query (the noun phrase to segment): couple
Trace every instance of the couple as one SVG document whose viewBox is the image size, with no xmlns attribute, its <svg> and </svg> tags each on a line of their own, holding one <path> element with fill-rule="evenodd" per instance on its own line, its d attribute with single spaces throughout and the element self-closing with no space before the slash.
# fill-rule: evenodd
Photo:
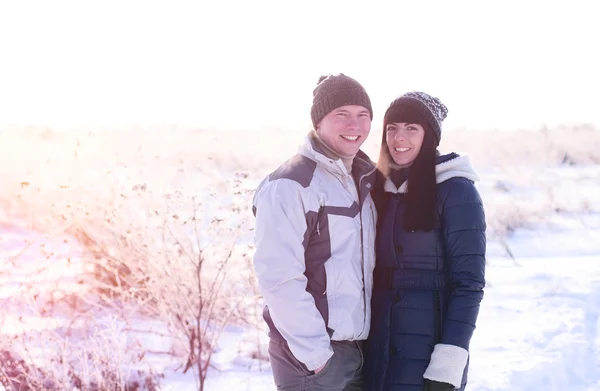
<svg viewBox="0 0 600 391">
<path fill-rule="evenodd" d="M 253 209 L 256 219 L 254 266 L 266 305 L 263 315 L 269 327 L 269 353 L 275 383 L 280 390 L 356 390 L 381 391 L 464 390 L 467 379 L 469 348 L 483 294 L 486 244 L 484 212 L 482 202 L 473 182 L 478 179 L 467 158 L 456 154 L 440 155 L 437 150 L 447 109 L 438 99 L 422 92 L 409 92 L 394 100 L 385 113 L 381 149 L 377 166 L 359 149 L 370 131 L 373 114 L 370 99 L 362 85 L 343 73 L 321 78 L 313 93 L 311 116 L 314 127 L 297 154 L 262 181 L 255 194 Z"/>
</svg>

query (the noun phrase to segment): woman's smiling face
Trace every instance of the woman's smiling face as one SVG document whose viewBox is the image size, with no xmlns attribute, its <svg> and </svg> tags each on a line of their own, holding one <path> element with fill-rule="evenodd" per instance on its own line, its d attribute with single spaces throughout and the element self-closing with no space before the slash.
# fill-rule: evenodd
<svg viewBox="0 0 600 391">
<path fill-rule="evenodd" d="M 396 164 L 401 165 L 411 164 L 417 158 L 422 146 L 425 132 L 423 127 L 419 124 L 394 122 L 386 125 L 386 142 L 391 156 Z"/>
</svg>

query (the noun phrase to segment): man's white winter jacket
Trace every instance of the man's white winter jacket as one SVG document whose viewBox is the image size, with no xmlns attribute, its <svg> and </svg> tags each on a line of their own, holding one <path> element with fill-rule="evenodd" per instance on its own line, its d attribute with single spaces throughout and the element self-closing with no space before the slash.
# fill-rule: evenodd
<svg viewBox="0 0 600 391">
<path fill-rule="evenodd" d="M 271 339 L 284 339 L 297 359 L 313 370 L 326 363 L 333 353 L 329 340 L 363 340 L 367 338 L 370 326 L 370 303 L 373 280 L 372 275 L 375 263 L 375 236 L 377 215 L 370 193 L 374 186 L 376 168 L 369 158 L 361 151 L 355 156 L 350 175 L 340 159 L 334 160 L 324 155 L 309 134 L 297 154 L 262 181 L 254 195 L 253 208 L 256 220 L 254 265 L 265 304 L 264 318 L 269 326 Z"/>
</svg>

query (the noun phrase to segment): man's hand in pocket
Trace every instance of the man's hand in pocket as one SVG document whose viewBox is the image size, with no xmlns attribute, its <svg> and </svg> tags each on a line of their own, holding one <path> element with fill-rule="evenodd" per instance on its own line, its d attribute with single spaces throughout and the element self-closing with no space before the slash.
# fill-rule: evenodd
<svg viewBox="0 0 600 391">
<path fill-rule="evenodd" d="M 320 367 L 315 369 L 314 372 L 314 374 L 318 374 L 327 364 L 331 358 L 328 361 Z"/>
</svg>

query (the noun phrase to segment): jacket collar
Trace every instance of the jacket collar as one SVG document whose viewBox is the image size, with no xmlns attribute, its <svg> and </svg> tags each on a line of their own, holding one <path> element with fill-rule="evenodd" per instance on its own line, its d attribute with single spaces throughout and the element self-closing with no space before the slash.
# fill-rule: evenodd
<svg viewBox="0 0 600 391">
<path fill-rule="evenodd" d="M 479 181 L 479 177 L 474 170 L 467 155 L 461 156 L 455 153 L 450 154 L 437 157 L 436 172 L 436 181 L 438 184 L 455 177 L 461 177 L 466 178 L 474 182 Z M 404 181 L 399 187 L 395 186 L 390 178 L 386 178 L 384 185 L 384 191 L 392 193 L 407 193 L 408 181 Z"/>
<path fill-rule="evenodd" d="M 327 156 L 316 148 L 310 133 L 305 136 L 304 143 L 299 146 L 298 153 L 316 162 L 321 167 L 327 171 L 339 176 L 345 176 L 349 174 L 341 159 L 334 159 Z M 365 175 L 373 173 L 375 169 L 375 165 L 367 155 L 363 151 L 359 150 L 352 163 L 352 172 L 355 177 L 360 179 Z"/>
</svg>

